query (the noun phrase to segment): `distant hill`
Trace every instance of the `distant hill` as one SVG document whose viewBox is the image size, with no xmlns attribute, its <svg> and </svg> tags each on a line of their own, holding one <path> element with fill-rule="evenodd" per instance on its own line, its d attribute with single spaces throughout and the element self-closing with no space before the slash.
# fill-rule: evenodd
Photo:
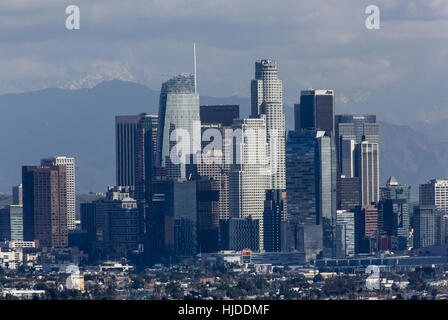
<svg viewBox="0 0 448 320">
<path fill-rule="evenodd" d="M 58 155 L 74 156 L 76 159 L 77 193 L 104 192 L 107 185 L 115 185 L 115 167 L 114 122 L 115 115 L 136 114 L 143 113 L 158 114 L 159 92 L 139 84 L 115 80 L 102 83 L 91 89 L 67 90 L 55 88 L 25 93 L 0 95 L 0 192 L 11 193 L 11 186 L 21 182 L 21 165 L 39 164 L 40 158 Z M 416 186 L 430 178 L 447 176 L 448 164 L 448 146 L 435 139 L 440 133 L 431 134 L 433 128 L 428 124 L 424 130 L 429 134 L 424 135 L 415 129 L 417 125 L 410 127 L 381 123 L 381 180 L 383 184 L 390 175 L 395 175 L 401 182 Z M 200 104 L 239 104 L 242 118 L 250 114 L 250 102 L 248 98 L 234 96 L 222 98 L 200 96 Z M 287 130 L 293 129 L 293 107 L 284 106 Z"/>
<path fill-rule="evenodd" d="M 54 88 L 25 93 L 0 95 L 0 150 L 2 150 L 0 158 L 0 192 L 11 193 L 11 186 L 21 182 L 21 165 L 39 164 L 40 158 L 57 155 L 73 156 L 76 158 L 77 192 L 82 193 L 105 191 L 106 186 L 115 184 L 115 140 L 114 123 L 116 115 L 129 115 L 143 113 L 158 114 L 159 92 L 139 84 L 115 80 L 102 83 L 91 89 L 67 90 Z M 241 104 L 241 116 L 249 115 L 249 99 L 240 97 L 218 98 L 201 96 L 201 104 L 226 103 Z"/>
<path fill-rule="evenodd" d="M 413 199 L 418 199 L 418 185 L 432 178 L 443 178 L 448 177 L 448 142 L 441 142 L 408 126 L 401 126 L 380 122 L 380 162 L 381 182 L 385 183 L 387 178 L 391 175 L 394 175 L 400 183 L 411 185 L 413 190 L 411 192 Z"/>
</svg>

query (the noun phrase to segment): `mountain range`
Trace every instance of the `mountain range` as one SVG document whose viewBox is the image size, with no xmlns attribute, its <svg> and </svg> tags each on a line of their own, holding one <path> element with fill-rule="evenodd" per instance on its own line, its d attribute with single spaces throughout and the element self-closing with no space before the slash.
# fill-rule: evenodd
<svg viewBox="0 0 448 320">
<path fill-rule="evenodd" d="M 114 125 L 116 115 L 129 115 L 143 113 L 158 114 L 159 92 L 137 83 L 113 80 L 98 84 L 95 88 L 70 90 L 52 88 L 24 93 L 0 95 L 0 192 L 10 193 L 11 186 L 21 182 L 21 165 L 39 164 L 40 158 L 61 155 L 76 157 L 77 193 L 103 192 L 107 185 L 115 184 L 115 140 Z M 444 134 L 448 121 L 441 121 L 432 123 L 425 122 L 402 125 L 380 122 L 381 143 L 380 148 L 381 182 L 384 183 L 390 175 L 394 175 L 399 181 L 412 186 L 414 200 L 418 195 L 418 184 L 432 178 L 442 178 L 448 175 L 448 136 Z M 240 104 L 240 117 L 248 116 L 250 109 L 250 102 L 248 98 L 236 96 L 226 97 L 211 97 L 200 95 L 200 104 Z M 287 130 L 293 129 L 293 107 L 284 106 Z"/>
</svg>

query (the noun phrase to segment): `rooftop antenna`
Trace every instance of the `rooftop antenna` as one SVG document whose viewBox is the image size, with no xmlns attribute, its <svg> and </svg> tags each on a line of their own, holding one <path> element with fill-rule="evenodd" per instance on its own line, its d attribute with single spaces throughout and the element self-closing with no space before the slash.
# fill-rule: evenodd
<svg viewBox="0 0 448 320">
<path fill-rule="evenodd" d="M 193 48 L 194 62 L 194 86 L 195 94 L 197 94 L 197 89 L 196 72 L 196 44 L 194 40 L 193 44 Z"/>
</svg>

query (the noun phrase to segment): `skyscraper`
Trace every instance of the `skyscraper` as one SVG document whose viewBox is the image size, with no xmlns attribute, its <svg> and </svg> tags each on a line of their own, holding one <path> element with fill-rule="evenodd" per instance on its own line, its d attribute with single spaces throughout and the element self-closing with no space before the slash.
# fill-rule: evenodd
<svg viewBox="0 0 448 320">
<path fill-rule="evenodd" d="M 22 184 L 18 184 L 20 185 L 15 186 L 12 188 L 13 196 L 13 205 L 23 205 L 23 191 Z"/>
<path fill-rule="evenodd" d="M 370 244 L 370 239 L 377 237 L 379 233 L 378 226 L 378 209 L 376 205 L 363 205 L 357 207 L 355 213 L 355 253 L 368 253 L 371 251 Z"/>
<path fill-rule="evenodd" d="M 441 223 L 447 228 L 443 232 L 443 237 L 448 236 L 448 179 L 433 179 L 425 183 L 420 185 L 419 190 L 419 203 L 421 207 L 428 206 L 435 206 L 442 216 L 442 220 Z M 444 238 L 442 244 L 443 244 L 448 240 Z"/>
<path fill-rule="evenodd" d="M 232 137 L 231 132 L 233 120 L 239 118 L 239 105 L 205 105 L 201 107 L 200 117 L 201 115 L 201 135 L 203 139 L 202 144 L 202 155 L 201 162 L 197 164 L 197 172 L 199 176 L 206 177 L 214 180 L 213 188 L 219 191 L 219 199 L 217 208 L 219 219 L 228 219 L 229 213 L 229 181 L 231 149 L 230 151 Z M 210 144 L 214 144 L 212 149 Z"/>
<path fill-rule="evenodd" d="M 32 166 L 23 166 L 22 171 L 23 199 L 23 223 L 24 241 L 31 241 L 37 240 L 40 247 L 66 247 L 68 243 L 67 218 L 67 203 L 66 180 L 66 166 L 44 166 L 40 167 Z"/>
<path fill-rule="evenodd" d="M 286 243 L 284 243 L 287 238 L 285 234 L 287 231 L 284 216 L 286 197 L 286 192 L 279 190 L 266 190 L 266 197 L 263 221 L 264 237 L 264 248 L 266 252 L 280 252 L 286 247 Z"/>
<path fill-rule="evenodd" d="M 379 181 L 380 177 L 379 170 L 379 143 L 372 143 L 365 141 L 356 145 L 355 152 L 355 176 L 359 177 L 360 183 L 360 203 L 363 205 L 367 205 L 379 201 Z"/>
<path fill-rule="evenodd" d="M 233 131 L 235 134 L 233 141 L 231 168 L 229 183 L 229 199 L 230 205 L 229 218 L 246 218 L 250 216 L 254 219 L 260 220 L 260 246 L 263 250 L 263 216 L 266 191 L 271 185 L 271 177 L 267 160 L 268 150 L 268 146 L 266 138 L 266 124 L 264 118 L 250 118 L 248 119 L 240 119 L 234 120 Z"/>
<path fill-rule="evenodd" d="M 322 228 L 323 242 L 323 248 L 325 256 L 332 256 L 334 247 L 336 220 L 336 154 L 333 140 L 331 136 L 326 135 L 325 131 L 307 130 L 301 130 L 299 131 L 290 131 L 288 135 L 287 148 L 287 161 L 286 165 L 287 179 L 287 191 L 288 217 L 289 223 L 307 227 L 318 225 Z M 308 232 L 305 230 L 303 234 Z"/>
<path fill-rule="evenodd" d="M 145 220 L 148 214 L 148 210 L 150 198 L 150 190 L 153 174 L 156 164 L 157 140 L 158 116 L 154 115 L 141 114 L 136 130 L 135 153 L 135 188 L 133 197 L 137 202 L 140 222 L 139 223 L 140 235 L 143 239 L 145 232 Z"/>
<path fill-rule="evenodd" d="M 300 125 L 298 129 L 313 129 L 327 132 L 330 136 L 334 136 L 334 129 L 335 123 L 334 116 L 335 112 L 334 99 L 334 94 L 333 90 L 316 90 L 310 89 L 308 90 L 301 91 L 300 104 L 296 107 L 299 114 L 295 117 L 300 121 Z"/>
<path fill-rule="evenodd" d="M 414 208 L 413 220 L 414 236 L 414 248 L 424 248 L 424 247 L 441 245 L 445 244 L 445 228 L 444 224 L 443 213 L 436 206 L 432 205 L 419 205 Z"/>
<path fill-rule="evenodd" d="M 135 145 L 137 129 L 140 119 L 140 115 L 124 115 L 115 117 L 116 157 L 116 186 L 128 186 L 135 187 Z"/>
<path fill-rule="evenodd" d="M 23 241 L 23 205 L 11 205 L 4 208 L 0 209 L 0 241 Z"/>
<path fill-rule="evenodd" d="M 135 153 L 135 200 L 144 199 L 150 185 L 152 174 L 156 165 L 157 143 L 158 115 L 153 115 L 141 114 L 136 130 Z"/>
<path fill-rule="evenodd" d="M 221 245 L 223 250 L 232 250 L 241 251 L 245 249 L 250 249 L 253 251 L 260 251 L 260 245 L 259 228 L 260 220 L 256 219 L 252 219 L 250 215 L 246 218 L 231 218 L 228 220 L 221 220 L 220 223 L 221 241 Z"/>
<path fill-rule="evenodd" d="M 287 178 L 286 182 L 287 188 L 288 216 L 290 220 L 293 220 L 300 224 L 318 224 L 317 209 L 317 199 L 316 195 L 318 180 L 318 168 L 316 167 L 317 155 L 317 139 L 325 134 L 323 131 L 307 130 L 303 130 L 298 132 L 289 131 L 286 149 L 286 166 Z"/>
<path fill-rule="evenodd" d="M 158 170 L 155 174 L 152 182 L 149 215 L 146 221 L 147 227 L 145 253 L 148 260 L 152 263 L 159 261 L 165 257 L 172 256 L 184 256 L 193 255 L 198 253 L 198 196 L 197 181 L 175 181 L 167 176 L 166 170 Z M 199 191 L 204 191 L 200 187 Z"/>
<path fill-rule="evenodd" d="M 234 119 L 239 118 L 239 105 L 200 105 L 200 119 L 202 124 L 213 124 L 220 123 L 222 127 L 231 127 Z"/>
<path fill-rule="evenodd" d="M 406 250 L 409 244 L 410 234 L 409 203 L 404 199 L 387 199 L 385 200 L 381 200 L 378 204 L 379 224 L 380 230 L 382 234 L 391 237 L 397 237 L 398 241 L 398 250 Z"/>
<path fill-rule="evenodd" d="M 219 236 L 220 202 L 219 204 L 220 196 L 220 182 L 206 177 L 203 177 L 197 180 L 197 198 L 198 220 L 198 243 L 200 252 L 215 252 L 219 251 Z"/>
<path fill-rule="evenodd" d="M 380 187 L 380 196 L 381 200 L 397 200 L 402 199 L 400 200 L 405 200 L 406 203 L 409 203 L 410 199 L 410 191 L 411 187 L 406 185 L 400 185 L 394 176 L 391 176 L 386 183 L 386 185 Z"/>
<path fill-rule="evenodd" d="M 337 210 L 337 226 L 340 240 L 341 244 L 340 255 L 343 257 L 349 257 L 354 256 L 355 252 L 355 217 L 354 212 L 350 211 L 342 210 Z"/>
<path fill-rule="evenodd" d="M 73 230 L 77 228 L 75 223 L 76 217 L 76 203 L 75 180 L 75 158 L 71 157 L 60 156 L 52 158 L 41 159 L 41 166 L 66 166 L 66 181 L 67 203 L 67 226 L 68 230 Z"/>
<path fill-rule="evenodd" d="M 286 186 L 285 169 L 285 121 L 283 109 L 282 94 L 282 82 L 278 77 L 277 61 L 267 59 L 255 61 L 255 78 L 251 83 L 251 105 L 252 117 L 263 117 L 266 122 L 266 134 L 269 150 L 269 157 L 271 164 L 272 175 L 270 189 L 277 190 L 285 190 Z"/>
<path fill-rule="evenodd" d="M 335 131 L 338 160 L 338 164 L 341 174 L 345 175 L 346 179 L 354 176 L 353 167 L 353 160 L 354 144 L 358 144 L 363 141 L 367 141 L 371 143 L 379 143 L 379 125 L 376 121 L 376 115 L 347 114 L 342 115 L 335 115 Z"/>
<path fill-rule="evenodd" d="M 436 206 L 438 210 L 439 210 L 445 214 L 448 214 L 448 180 L 437 179 L 433 179 L 425 183 L 420 185 L 419 196 L 419 204 L 422 206 Z"/>
<path fill-rule="evenodd" d="M 201 129 L 199 99 L 199 95 L 196 90 L 196 84 L 195 75 L 180 74 L 163 83 L 160 95 L 159 109 L 158 146 L 158 151 L 157 160 L 160 167 L 167 168 L 169 178 L 176 179 L 188 179 L 186 165 L 194 163 L 194 158 L 201 150 Z"/>
<path fill-rule="evenodd" d="M 343 210 L 352 211 L 356 206 L 360 205 L 360 182 L 358 177 L 347 178 L 344 176 L 338 176 L 337 193 L 337 206 L 338 210 Z"/>
<path fill-rule="evenodd" d="M 131 197 L 131 187 L 127 186 L 123 187 L 119 186 L 109 186 L 107 191 L 106 198 L 98 200 L 94 202 L 94 218 L 96 238 L 96 247 L 107 257 L 117 258 L 126 257 L 130 250 L 136 250 L 140 241 L 140 232 L 139 228 L 140 220 L 136 200 Z"/>
</svg>

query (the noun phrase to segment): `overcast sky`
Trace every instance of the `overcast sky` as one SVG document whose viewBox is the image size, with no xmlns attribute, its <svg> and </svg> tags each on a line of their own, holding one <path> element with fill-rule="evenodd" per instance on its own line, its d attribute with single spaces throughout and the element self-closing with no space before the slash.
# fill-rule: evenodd
<svg viewBox="0 0 448 320">
<path fill-rule="evenodd" d="M 139 82 L 158 90 L 168 75 L 192 71 L 192 41 L 196 40 L 198 48 L 198 84 L 200 94 L 212 96 L 250 96 L 250 81 L 253 77 L 255 59 L 272 58 L 278 61 L 280 77 L 283 81 L 285 104 L 291 105 L 299 100 L 300 90 L 310 88 L 335 89 L 337 100 L 337 112 L 366 112 L 378 114 L 379 118 L 397 123 L 448 118 L 447 62 L 448 52 L 448 0 L 442 0 L 337 0 L 294 0 L 288 1 L 240 0 L 126 0 L 0 0 L 0 93 L 20 92 L 51 87 L 79 88 L 92 85 L 102 80 L 115 78 Z M 81 30 L 68 31 L 65 27 L 65 7 L 73 4 L 78 5 L 81 13 Z M 381 30 L 367 30 L 365 8 L 372 3 L 381 9 Z"/>
</svg>

